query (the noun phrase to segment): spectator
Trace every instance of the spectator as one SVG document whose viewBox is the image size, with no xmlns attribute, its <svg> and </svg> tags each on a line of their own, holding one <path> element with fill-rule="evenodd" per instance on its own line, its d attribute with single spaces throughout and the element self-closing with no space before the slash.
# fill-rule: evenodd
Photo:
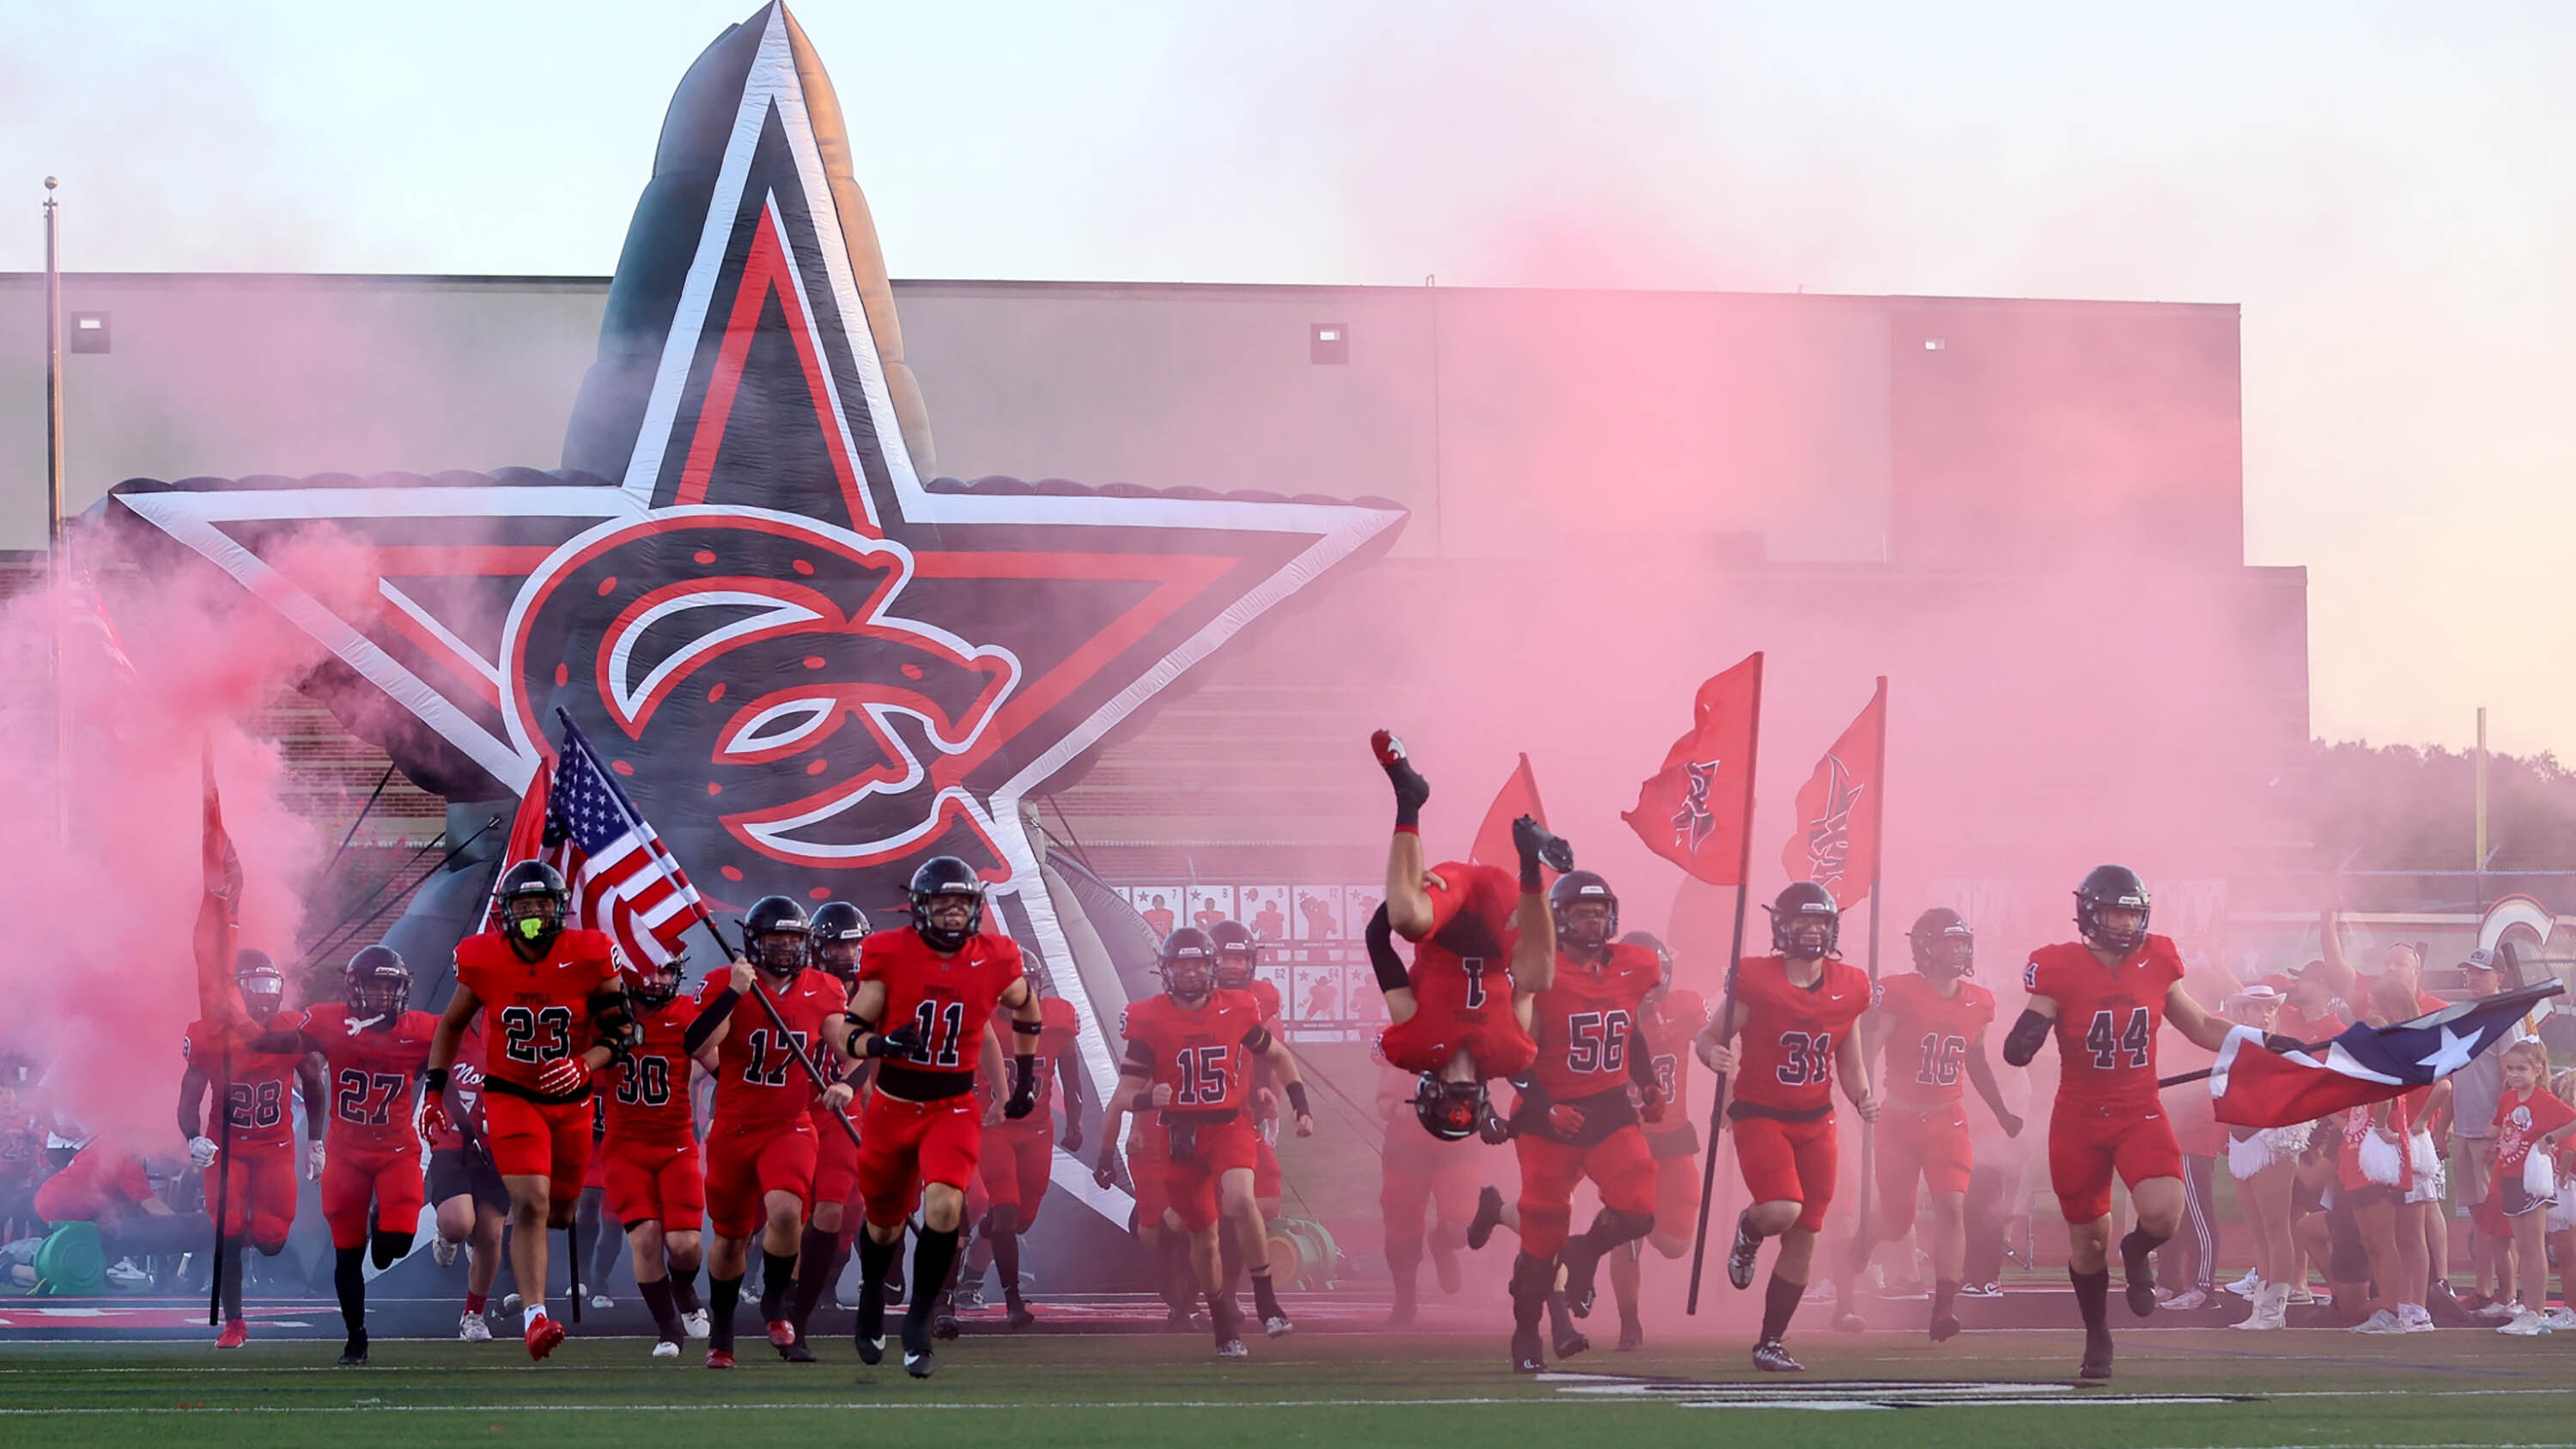
<svg viewBox="0 0 2576 1449">
<path fill-rule="evenodd" d="M 2292 1233 L 2296 1163 L 2311 1134 L 2312 1123 L 2276 1128 L 2230 1128 L 2229 1170 L 2237 1185 L 2237 1201 L 2254 1241 L 2255 1268 L 2244 1287 L 2253 1307 L 2251 1315 L 2233 1327 L 2251 1330 L 2276 1330 L 2285 1327 L 2285 1312 L 2293 1286 L 2305 1281 Z M 2260 1031 L 2273 1031 L 2284 997 L 2272 984 L 2255 984 L 2228 998 L 2222 1008 L 2232 1020 Z"/>
<path fill-rule="evenodd" d="M 211 1237 L 211 1222 L 201 1214 L 178 1215 L 153 1187 L 142 1160 L 127 1147 L 101 1134 L 77 1149 L 69 1164 L 39 1187 L 33 1200 L 36 1214 L 50 1224 L 87 1221 L 98 1225 L 102 1246 L 111 1257 L 147 1257 L 184 1252 Z"/>
<path fill-rule="evenodd" d="M 2549 1053 L 2537 1038 L 2524 1037 L 2503 1049 L 2504 1093 L 2500 1096 L 2495 1120 L 2497 1147 L 2494 1180 L 2482 1210 L 2500 1235 L 2512 1237 L 2516 1267 L 2516 1303 L 2509 1309 L 2501 1303 L 2482 1311 L 2482 1317 L 2510 1316 L 2497 1331 L 2516 1336 L 2543 1336 L 2551 1331 L 2544 1314 L 2548 1265 L 2545 1256 L 2546 1218 L 2556 1196 L 2554 1161 L 2557 1145 L 2576 1125 L 2576 1109 L 2549 1090 Z"/>
<path fill-rule="evenodd" d="M 2496 1147 L 2493 1123 L 2502 1087 L 2502 1051 L 2481 1053 L 2449 1078 L 2453 1094 L 2450 1114 L 2452 1122 L 2451 1180 L 2462 1215 L 2469 1219 L 2467 1240 L 2474 1279 L 2473 1295 L 2462 1304 L 2473 1313 L 2511 1297 L 2512 1273 L 2509 1242 L 2488 1232 L 2476 1208 L 2487 1200 L 2491 1189 Z M 2502 989 L 2496 954 L 2482 949 L 2472 952 L 2461 968 L 2470 997 L 2490 996 Z"/>
</svg>

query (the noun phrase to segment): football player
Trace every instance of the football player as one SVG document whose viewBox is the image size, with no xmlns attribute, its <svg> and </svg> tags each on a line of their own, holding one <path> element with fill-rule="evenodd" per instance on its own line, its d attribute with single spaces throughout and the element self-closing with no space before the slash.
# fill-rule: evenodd
<svg viewBox="0 0 2576 1449">
<path fill-rule="evenodd" d="M 272 1029 L 253 1042 L 252 1049 L 263 1053 L 321 1056 L 326 1071 L 331 1123 L 327 1139 L 312 1150 L 324 1160 L 320 1177 L 322 1206 L 335 1249 L 334 1282 L 348 1339 L 338 1363 L 363 1366 L 368 1360 L 364 1266 L 370 1255 L 380 1272 L 410 1253 L 425 1201 L 421 1139 L 415 1128 L 416 1082 L 426 1066 L 438 1018 L 408 1008 L 412 976 L 399 954 L 380 944 L 359 950 L 344 967 L 345 1001 L 317 1003 L 295 1029 Z"/>
<path fill-rule="evenodd" d="M 1463 1136 L 1446 1139 L 1402 1125 L 1412 1115 L 1419 1087 L 1418 1075 L 1400 1072 L 1385 1062 L 1382 1051 L 1372 1046 L 1380 1070 L 1376 1104 L 1382 1123 L 1380 1207 L 1394 1294 L 1389 1326 L 1408 1327 L 1415 1317 L 1418 1271 L 1427 1250 L 1439 1285 L 1446 1294 L 1459 1292 L 1463 1282 L 1457 1252 L 1476 1213 L 1479 1196 L 1476 1145 Z M 1399 974 L 1405 969 L 1392 944 L 1392 934 L 1381 915 L 1367 934 L 1367 948 L 1377 968 Z M 1425 1209 L 1435 1210 L 1435 1220 L 1426 1233 Z"/>
<path fill-rule="evenodd" d="M 846 1267 L 850 1251 L 845 1230 L 846 1204 L 855 1193 L 858 1148 L 836 1119 L 838 1114 L 818 1098 L 810 1114 L 817 1145 L 810 1210 L 799 1240 L 790 1310 L 795 1343 L 803 1344 L 811 1315 Z M 860 951 L 871 927 L 864 913 L 848 901 L 832 900 L 817 908 L 808 926 L 808 963 L 841 985 L 845 1012 L 848 992 L 856 986 Z"/>
<path fill-rule="evenodd" d="M 428 1135 L 427 1196 L 435 1214 L 436 1234 L 431 1251 L 439 1268 L 452 1266 L 461 1247 L 467 1256 L 466 1289 L 459 1325 L 460 1340 L 471 1343 L 490 1342 L 491 1334 L 485 1311 L 503 1259 L 509 1197 L 488 1154 L 482 1110 L 485 1077 L 482 1037 L 470 1034 L 463 1038 L 447 1079 L 440 1130 Z"/>
<path fill-rule="evenodd" d="M 1883 1054 L 1887 1099 L 1874 1133 L 1876 1188 L 1880 1195 L 1875 1221 L 1862 1221 L 1838 1297 L 1838 1329 L 1859 1330 L 1853 1279 L 1866 1270 L 1873 1243 L 1900 1240 L 1915 1226 L 1918 1181 L 1931 1195 L 1934 1219 L 1931 1241 L 1935 1283 L 1929 1334 L 1935 1343 L 1961 1331 L 1954 1307 L 1965 1257 L 1965 1202 L 1975 1163 L 1963 1101 L 1963 1083 L 1972 1084 L 2008 1137 L 2018 1137 L 2023 1122 L 2006 1107 L 1984 1043 L 1996 1010 L 1992 993 L 1972 981 L 1975 937 L 1966 922 L 1952 909 L 1937 907 L 1924 911 L 1907 934 L 1915 972 L 1883 980 L 1862 1026 L 1865 1054 Z"/>
<path fill-rule="evenodd" d="M 467 938 L 455 949 L 456 986 L 432 1042 L 420 1123 L 421 1135 L 434 1141 L 446 1132 L 446 1081 L 463 1036 L 479 1013 L 485 1018 L 486 1074 L 483 1105 L 489 1153 L 511 1199 L 511 1265 L 523 1302 L 523 1338 L 533 1361 L 545 1359 L 565 1336 L 545 1307 L 548 1229 L 572 1225 L 592 1146 L 591 1076 L 634 1045 L 635 1025 L 615 946 L 605 933 L 564 928 L 571 896 L 561 874 L 540 860 L 510 865 L 493 893 L 498 927 Z"/>
<path fill-rule="evenodd" d="M 1809 1281 L 1814 1244 L 1833 1196 L 1838 1159 L 1831 1082 L 1839 1071 L 1846 1095 L 1865 1122 L 1875 1120 L 1879 1110 L 1854 1024 L 1871 1003 L 1867 974 L 1836 957 L 1840 911 L 1830 891 L 1810 881 L 1786 886 L 1771 905 L 1773 952 L 1740 962 L 1732 994 L 1700 1036 L 1700 1058 L 1714 1071 L 1729 1074 L 1733 1099 L 1727 1108 L 1750 1205 L 1739 1217 L 1727 1264 L 1728 1281 L 1739 1290 L 1750 1289 L 1762 1240 L 1779 1238 L 1752 1363 L 1763 1371 L 1791 1372 L 1802 1368 L 1784 1349 L 1783 1336 Z"/>
<path fill-rule="evenodd" d="M 1640 1246 L 1650 1246 L 1665 1259 L 1677 1259 L 1689 1253 L 1699 1202 L 1701 1171 L 1697 1127 L 1686 1111 L 1668 1110 L 1661 1122 L 1645 1125 L 1645 1140 L 1655 1166 L 1655 1226 L 1642 1245 L 1634 1243 L 1609 1258 L 1610 1277 L 1621 1318 L 1619 1351 L 1635 1351 L 1643 1347 Z M 1631 931 L 1621 941 L 1654 953 L 1661 972 L 1660 984 L 1646 997 L 1639 1031 L 1655 1077 L 1657 1094 L 1670 1109 L 1685 1104 L 1693 1042 L 1707 1024 L 1708 1008 L 1698 992 L 1675 988 L 1673 955 L 1660 939 L 1645 931 Z"/>
<path fill-rule="evenodd" d="M 905 1372 L 924 1379 L 935 1370 L 930 1321 L 958 1254 L 969 1186 L 977 1175 L 983 1123 L 973 1095 L 981 1042 L 997 1007 L 1011 1007 L 1014 1044 L 1006 1118 L 1032 1116 L 1039 1092 L 1035 1043 L 1044 1030 L 1041 1002 L 1028 983 L 1020 947 L 1004 935 L 984 933 L 985 888 L 973 867 L 953 856 L 924 861 L 910 880 L 911 926 L 876 932 L 863 942 L 859 983 L 850 1000 L 847 1054 L 875 1062 L 875 1080 L 863 1114 L 858 1178 L 866 1216 L 858 1247 L 863 1274 L 856 1335 L 863 1363 L 881 1362 L 886 1278 L 916 1198 L 923 1212 L 910 1275 L 911 1293 L 901 1331 Z"/>
<path fill-rule="evenodd" d="M 2141 1318 L 2155 1309 L 2151 1253 L 2177 1229 L 2184 1204 L 2181 1156 L 2172 1125 L 2159 1100 L 2156 1056 L 2158 1031 L 2168 1021 L 2188 1040 L 2213 1052 L 2223 1044 L 2231 1025 L 2200 1006 L 2181 986 L 2185 966 L 2171 938 L 2149 934 L 2150 896 L 2134 870 L 2109 864 L 2090 871 L 2075 893 L 2080 941 L 2047 946 L 2033 953 L 2024 972 L 2027 1006 L 2007 1036 L 2003 1054 L 2009 1065 L 2026 1066 L 2054 1033 L 2062 1067 L 2048 1132 L 2050 1178 L 2070 1237 L 2069 1275 L 2087 1332 L 2080 1377 L 2098 1381 L 2112 1374 L 2113 1345 L 2106 1320 L 2113 1174 L 2128 1185 L 2137 1225 L 2120 1241 L 2128 1306 Z"/>
<path fill-rule="evenodd" d="M 1485 1082 L 1526 1072 L 1538 1050 L 1530 1035 L 1532 1000 L 1547 986 L 1555 958 L 1553 927 L 1543 889 L 1542 864 L 1562 872 L 1574 868 L 1571 847 L 1526 815 L 1513 823 L 1519 882 L 1492 867 L 1454 861 L 1426 871 L 1418 817 L 1430 789 L 1395 736 L 1381 729 L 1371 744 L 1395 791 L 1396 813 L 1380 915 L 1392 930 L 1417 946 L 1412 967 L 1402 974 L 1378 967 L 1390 1021 L 1378 1044 L 1387 1062 L 1424 1078 L 1417 1111 L 1432 1134 L 1452 1141 L 1483 1126 L 1490 1114 Z"/>
<path fill-rule="evenodd" d="M 1070 1002 L 1052 993 L 1043 967 L 1030 968 L 1031 987 L 1040 997 L 1041 1031 L 1034 1041 L 1039 1095 L 1028 1116 L 987 1122 L 988 1143 L 980 1158 L 980 1177 L 989 1201 L 978 1230 L 979 1248 L 989 1251 L 1003 1287 L 1007 1323 L 1014 1329 L 1026 1329 L 1036 1321 L 1022 1294 L 1020 1237 L 1033 1226 L 1051 1182 L 1052 1162 L 1058 1141 L 1053 1115 L 1059 1082 L 1065 1123 L 1061 1140 L 1066 1153 L 1078 1152 L 1083 1142 L 1081 1119 L 1083 1097 L 1072 1049 L 1079 1031 L 1079 1017 Z M 991 1024 L 992 1031 L 1011 1032 L 1007 1008 L 999 1008 Z M 980 1269 L 970 1275 L 980 1283 Z"/>
<path fill-rule="evenodd" d="M 1215 983 L 1219 989 L 1249 993 L 1261 1007 L 1261 1019 L 1274 1038 L 1282 1040 L 1282 996 L 1276 985 L 1257 976 L 1261 947 L 1258 938 L 1242 923 L 1226 918 L 1206 927 L 1216 950 Z M 1266 1221 L 1276 1216 L 1281 1206 L 1284 1184 L 1274 1144 L 1279 1125 L 1278 1094 L 1265 1061 L 1256 1060 L 1249 1109 L 1255 1133 L 1254 1197 Z M 1233 1235 L 1221 1234 L 1219 1240 L 1228 1294 L 1232 1296 L 1243 1269 L 1239 1243 Z"/>
<path fill-rule="evenodd" d="M 677 1358 L 690 1331 L 685 1315 L 699 1312 L 693 1283 L 700 1266 L 706 1189 L 690 1094 L 692 1058 L 684 1039 L 697 1014 L 696 1003 L 679 995 L 686 975 L 682 960 L 675 958 L 648 967 L 632 989 L 641 1039 L 615 1068 L 613 1082 L 603 1082 L 608 1128 L 602 1144 L 607 1207 L 624 1229 L 636 1283 L 658 1329 L 653 1358 Z"/>
<path fill-rule="evenodd" d="M 307 1129 L 307 1175 L 320 1176 L 327 1095 L 318 1066 L 297 1041 L 281 1051 L 259 1049 L 257 1042 L 297 1032 L 303 1024 L 302 1014 L 283 1010 L 286 977 L 266 952 L 244 948 L 236 954 L 234 980 L 253 1034 L 209 1018 L 190 1022 L 182 1039 L 184 1070 L 176 1117 L 194 1167 L 221 1174 L 206 1194 L 210 1204 L 220 1201 L 222 1244 L 220 1297 L 225 1321 L 217 1339 L 218 1348 L 241 1348 L 249 1335 L 240 1305 L 245 1242 L 271 1258 L 282 1252 L 295 1215 L 297 1192 L 291 1098 L 301 1090 Z M 210 1089 L 218 1095 L 228 1139 L 223 1145 L 200 1128 Z"/>
<path fill-rule="evenodd" d="M 1219 1357 L 1245 1357 L 1238 1312 L 1225 1285 L 1217 1239 L 1220 1217 L 1235 1231 L 1252 1275 L 1256 1308 L 1270 1337 L 1283 1336 L 1294 1328 L 1276 1297 L 1268 1266 L 1268 1233 L 1254 1196 L 1252 1130 L 1246 1111 L 1254 1060 L 1266 1060 L 1283 1086 L 1300 1136 L 1312 1135 L 1312 1117 L 1295 1060 L 1261 1022 L 1259 1004 L 1247 993 L 1219 990 L 1214 985 L 1215 944 L 1203 930 L 1182 927 L 1167 938 L 1159 954 L 1165 992 L 1130 1005 L 1125 1023 L 1126 1049 L 1119 1090 L 1111 1095 L 1095 1179 L 1105 1186 L 1116 1178 L 1120 1135 L 1135 1089 L 1148 1089 L 1159 1120 L 1143 1129 L 1166 1137 L 1165 1192 L 1178 1223 L 1189 1235 L 1192 1264 L 1208 1304 Z"/>
</svg>

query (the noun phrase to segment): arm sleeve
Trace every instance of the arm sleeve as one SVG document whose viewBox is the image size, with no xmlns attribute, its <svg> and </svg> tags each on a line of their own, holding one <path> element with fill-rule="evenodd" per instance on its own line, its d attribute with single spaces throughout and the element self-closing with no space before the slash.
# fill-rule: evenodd
<svg viewBox="0 0 2576 1449">
<path fill-rule="evenodd" d="M 2053 1024 L 2051 1019 L 2037 1012 L 2026 1009 L 2006 1036 L 2002 1054 L 2008 1064 L 2017 1067 L 2028 1066 L 2044 1043 Z"/>
<path fill-rule="evenodd" d="M 1153 1063 L 1152 1050 L 1141 1040 L 1128 1039 L 1122 1069 L 1122 1075 L 1150 1076 Z"/>
</svg>

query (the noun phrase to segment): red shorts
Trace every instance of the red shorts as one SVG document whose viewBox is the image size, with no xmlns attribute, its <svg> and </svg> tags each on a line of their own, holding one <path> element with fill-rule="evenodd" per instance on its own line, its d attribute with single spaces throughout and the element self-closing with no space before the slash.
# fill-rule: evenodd
<svg viewBox="0 0 2576 1449">
<path fill-rule="evenodd" d="M 1238 1114 L 1228 1119 L 1197 1124 L 1190 1159 L 1182 1162 L 1177 1153 L 1163 1165 L 1164 1190 L 1171 1210 L 1186 1230 L 1196 1233 L 1212 1228 L 1218 1220 L 1221 1176 L 1233 1170 L 1254 1171 L 1256 1164 L 1258 1139 L 1248 1117 Z M 1149 1125 L 1148 1131 L 1168 1131 L 1162 1125 Z"/>
<path fill-rule="evenodd" d="M 1695 1153 L 1689 1156 L 1655 1159 L 1655 1234 L 1664 1237 L 1686 1236 L 1695 1230 L 1700 1198 L 1702 1167 Z"/>
<path fill-rule="evenodd" d="M 818 1143 L 810 1203 L 841 1203 L 849 1199 L 856 1190 L 859 1146 L 830 1113 L 816 1113 L 811 1119 Z"/>
<path fill-rule="evenodd" d="M 904 1100 L 880 1091 L 871 1093 L 862 1120 L 857 1172 L 867 1222 L 882 1229 L 907 1220 L 923 1184 L 936 1182 L 965 1191 L 977 1176 L 982 1130 L 981 1109 L 970 1092 L 926 1104 Z"/>
<path fill-rule="evenodd" d="M 1442 1071 L 1462 1051 L 1467 1053 L 1479 1078 L 1511 1077 L 1526 1071 L 1536 1060 L 1537 1046 L 1508 1006 L 1483 1008 L 1480 1020 L 1467 1020 L 1454 1013 L 1425 1008 L 1404 1022 L 1388 1026 L 1378 1040 L 1385 1059 L 1398 1070 L 1417 1073 Z"/>
<path fill-rule="evenodd" d="M 2070 1224 L 2096 1221 L 2111 1212 L 2113 1173 L 2134 1190 L 2138 1182 L 2159 1177 L 2179 1179 L 2182 1175 L 2181 1155 L 2169 1116 L 2157 1108 L 2090 1108 L 2061 1100 L 2051 1114 L 2048 1153 L 2051 1186 L 2059 1199 L 2062 1217 Z"/>
<path fill-rule="evenodd" d="M 1255 1128 L 1254 1197 L 1262 1203 L 1274 1203 L 1282 1197 L 1284 1188 L 1279 1162 L 1273 1144 Z"/>
<path fill-rule="evenodd" d="M 989 1130 L 980 1160 L 980 1178 L 993 1206 L 1011 1205 L 1016 1209 L 1019 1230 L 1025 1232 L 1036 1219 L 1050 1185 L 1055 1144 L 1051 1126 L 1043 1125 L 1033 1131 L 1013 1125 Z"/>
<path fill-rule="evenodd" d="M 804 1204 L 811 1204 L 818 1145 L 809 1119 L 800 1116 L 786 1123 L 731 1127 L 718 1123 L 710 1132 L 705 1145 L 705 1194 L 708 1222 L 719 1237 L 746 1239 L 766 1222 L 765 1198 L 770 1192 L 787 1191 Z"/>
<path fill-rule="evenodd" d="M 321 1206 L 336 1249 L 348 1249 L 366 1244 L 372 1226 L 393 1234 L 415 1234 L 425 1203 L 423 1156 L 415 1140 L 410 1149 L 352 1149 L 327 1151 L 320 1186 Z M 369 1211 L 371 1202 L 375 1211 L 371 1224 Z"/>
<path fill-rule="evenodd" d="M 1915 1225 L 1918 1181 L 1934 1195 L 1967 1192 L 1973 1169 L 1972 1142 L 1963 1103 L 1923 1108 L 1887 1107 L 1875 1125 L 1875 1163 L 1880 1236 L 1890 1238 L 1900 1237 Z"/>
<path fill-rule="evenodd" d="M 284 1243 L 294 1221 L 298 1196 L 297 1149 L 292 1141 L 272 1146 L 236 1147 L 225 1165 L 220 1189 L 223 1194 L 223 1232 L 229 1236 L 246 1236 L 263 1247 Z M 209 1183 L 209 1194 L 218 1189 Z"/>
<path fill-rule="evenodd" d="M 591 1154 L 591 1105 L 587 1100 L 558 1104 L 541 1104 L 490 1090 L 484 1094 L 485 1139 L 493 1165 L 502 1177 L 548 1177 L 552 1202 L 573 1202 L 586 1176 Z"/>
<path fill-rule="evenodd" d="M 1837 1170 L 1837 1140 L 1834 1117 L 1830 1114 L 1811 1121 L 1792 1122 L 1766 1117 L 1742 1117 L 1731 1123 L 1740 1169 L 1751 1202 L 1793 1201 L 1803 1207 L 1794 1226 L 1812 1233 L 1821 1229 L 1835 1189 Z"/>
<path fill-rule="evenodd" d="M 605 1199 L 610 1212 L 626 1229 L 645 1222 L 657 1222 L 665 1232 L 699 1232 L 705 1217 L 705 1181 L 699 1146 L 693 1141 L 665 1144 L 620 1141 L 613 1137 L 603 1145 Z"/>
<path fill-rule="evenodd" d="M 1435 1209 L 1437 1222 L 1464 1225 L 1473 1218 L 1480 1186 L 1477 1154 L 1480 1144 L 1470 1141 L 1447 1144 L 1418 1131 L 1389 1130 L 1386 1135 L 1379 1200 L 1388 1235 L 1401 1241 L 1421 1237 L 1426 1208 Z"/>
<path fill-rule="evenodd" d="M 1572 1145 L 1533 1133 L 1513 1138 L 1521 1169 L 1519 1204 L 1521 1250 L 1534 1257 L 1548 1257 L 1563 1247 L 1569 1235 L 1573 1192 L 1586 1176 L 1595 1183 L 1604 1206 L 1647 1215 L 1655 1210 L 1655 1164 L 1641 1132 L 1631 1123 L 1590 1145 Z"/>
<path fill-rule="evenodd" d="M 1137 1222 L 1140 1227 L 1160 1230 L 1165 1224 L 1165 1216 L 1170 1204 L 1165 1188 L 1164 1173 L 1168 1163 L 1161 1141 L 1161 1129 L 1149 1116 L 1135 1119 L 1127 1163 L 1135 1191 Z"/>
</svg>

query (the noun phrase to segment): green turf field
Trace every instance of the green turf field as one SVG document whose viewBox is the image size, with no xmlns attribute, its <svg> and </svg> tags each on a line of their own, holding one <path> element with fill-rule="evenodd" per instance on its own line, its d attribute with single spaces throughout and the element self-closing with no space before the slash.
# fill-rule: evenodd
<svg viewBox="0 0 2576 1449">
<path fill-rule="evenodd" d="M 0 1444 L 328 1445 L 533 1443 L 554 1446 L 891 1436 L 908 1443 L 1121 1446 L 1258 1444 L 1373 1445 L 1698 1444 L 1748 1439 L 1767 1446 L 2263 1446 L 2576 1444 L 2576 1343 L 2466 1331 L 2377 1340 L 2323 1330 L 2248 1337 L 2219 1329 L 2125 1334 L 2119 1379 L 2106 1391 L 2070 1387 L 2075 1334 L 2001 1333 L 1936 1348 L 1910 1335 L 1798 1341 L 1810 1371 L 1795 1381 L 1752 1374 L 1740 1349 L 1585 1355 L 1568 1366 L 1589 1373 L 1532 1381 L 1503 1373 L 1500 1343 L 1451 1337 L 1327 1335 L 1257 1343 L 1250 1364 L 1219 1365 L 1190 1338 L 1129 1336 L 972 1339 L 946 1347 L 937 1378 L 913 1383 L 893 1366 L 863 1371 L 840 1343 L 822 1365 L 798 1368 L 751 1355 L 730 1375 L 645 1360 L 643 1340 L 576 1340 L 540 1369 L 517 1361 L 515 1344 L 379 1342 L 371 1368 L 338 1370 L 324 1342 L 266 1342 L 228 1355 L 194 1344 L 82 1344 L 0 1348 Z"/>
</svg>

